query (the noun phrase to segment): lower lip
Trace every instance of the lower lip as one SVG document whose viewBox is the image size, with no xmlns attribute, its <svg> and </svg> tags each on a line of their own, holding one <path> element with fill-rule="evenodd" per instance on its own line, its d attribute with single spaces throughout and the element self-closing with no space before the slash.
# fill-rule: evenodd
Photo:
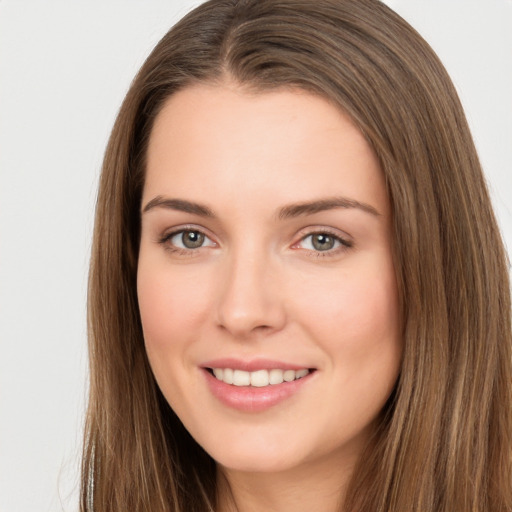
<svg viewBox="0 0 512 512">
<path fill-rule="evenodd" d="M 262 387 L 238 386 L 227 384 L 213 376 L 208 370 L 204 370 L 205 377 L 212 394 L 226 406 L 245 412 L 261 412 L 277 405 L 296 394 L 300 391 L 302 387 L 308 383 L 315 372 L 311 372 L 306 376 L 296 380 L 279 384 Z"/>
</svg>

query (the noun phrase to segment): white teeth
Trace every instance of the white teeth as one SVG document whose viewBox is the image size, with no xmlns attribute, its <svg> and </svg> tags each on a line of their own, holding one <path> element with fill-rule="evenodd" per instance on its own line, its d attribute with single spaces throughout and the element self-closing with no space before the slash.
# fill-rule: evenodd
<svg viewBox="0 0 512 512">
<path fill-rule="evenodd" d="M 269 372 L 266 370 L 258 370 L 260 371 L 251 372 L 250 375 L 250 380 L 251 386 L 257 387 L 261 387 L 268 386 L 269 384 Z"/>
<path fill-rule="evenodd" d="M 271 369 L 269 373 L 269 383 L 272 385 L 280 384 L 284 381 L 283 376 L 283 370 L 277 369 Z"/>
<path fill-rule="evenodd" d="M 233 384 L 236 386 L 249 386 L 251 382 L 251 374 L 248 372 L 240 370 L 234 370 L 233 377 Z"/>
<path fill-rule="evenodd" d="M 272 369 L 268 370 L 263 369 L 251 372 L 240 370 L 235 370 L 228 368 L 212 368 L 213 372 L 216 378 L 228 384 L 239 386 L 264 387 L 270 385 L 277 385 L 286 382 L 290 382 L 304 377 L 310 373 L 309 369 L 293 370 Z"/>
<path fill-rule="evenodd" d="M 293 370 L 285 370 L 283 376 L 284 381 L 289 382 L 295 380 L 295 373 L 297 373 Z"/>
<path fill-rule="evenodd" d="M 305 377 L 309 372 L 309 370 L 307 369 L 301 369 L 296 372 L 296 376 L 297 380 L 299 378 Z"/>
<path fill-rule="evenodd" d="M 232 369 L 226 368 L 227 369 L 223 369 L 223 375 L 222 379 L 225 383 L 229 384 L 233 384 L 234 383 L 233 378 L 234 371 Z"/>
</svg>

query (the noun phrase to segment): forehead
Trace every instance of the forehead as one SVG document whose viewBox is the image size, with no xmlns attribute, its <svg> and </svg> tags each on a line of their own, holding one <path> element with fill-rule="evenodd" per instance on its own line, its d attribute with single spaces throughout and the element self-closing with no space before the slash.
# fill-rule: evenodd
<svg viewBox="0 0 512 512">
<path fill-rule="evenodd" d="M 144 196 L 183 193 L 207 202 L 227 191 L 262 195 L 282 202 L 310 200 L 312 195 L 333 196 L 333 186 L 338 193 L 363 201 L 371 198 L 381 210 L 387 201 L 382 173 L 374 153 L 362 134 L 342 111 L 323 98 L 301 90 L 279 89 L 268 92 L 250 93 L 236 86 L 229 85 L 196 85 L 183 89 L 168 99 L 155 121 L 149 142 Z"/>
</svg>

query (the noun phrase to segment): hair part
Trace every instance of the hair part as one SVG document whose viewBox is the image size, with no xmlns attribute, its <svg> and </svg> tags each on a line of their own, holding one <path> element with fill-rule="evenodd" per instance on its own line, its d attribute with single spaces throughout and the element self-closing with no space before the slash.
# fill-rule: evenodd
<svg viewBox="0 0 512 512">
<path fill-rule="evenodd" d="M 386 512 L 499 512 L 512 510 L 512 398 L 510 290 L 507 261 L 472 138 L 458 96 L 444 68 L 430 47 L 407 23 L 378 0 L 210 0 L 187 15 L 157 44 L 134 80 L 120 110 L 107 147 L 100 182 L 90 272 L 88 309 L 90 385 L 82 474 L 82 512 L 151 511 L 194 512 L 213 509 L 216 501 L 215 463 L 190 436 L 158 390 L 146 357 L 136 294 L 137 257 L 140 233 L 140 212 L 147 146 L 154 120 L 167 99 L 177 91 L 195 83 L 224 84 L 230 81 L 256 94 L 277 88 L 301 89 L 322 96 L 349 115 L 373 147 L 385 176 L 393 214 L 394 254 L 403 322 L 404 351 L 400 378 L 376 428 L 375 434 L 352 478 L 343 510 Z"/>
</svg>

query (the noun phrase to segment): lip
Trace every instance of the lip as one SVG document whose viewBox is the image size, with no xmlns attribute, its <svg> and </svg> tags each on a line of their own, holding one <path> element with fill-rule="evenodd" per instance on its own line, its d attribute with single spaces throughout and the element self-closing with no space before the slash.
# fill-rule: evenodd
<svg viewBox="0 0 512 512">
<path fill-rule="evenodd" d="M 250 372 L 265 369 L 269 370 L 274 369 L 291 370 L 295 370 L 295 371 L 306 368 L 310 368 L 309 366 L 299 365 L 273 360 L 262 358 L 258 358 L 250 360 L 243 360 L 232 358 L 224 358 L 207 361 L 201 364 L 201 367 L 206 368 L 230 368 L 234 370 L 236 369 Z"/>
<path fill-rule="evenodd" d="M 261 359 L 248 362 L 230 359 L 223 359 L 208 362 L 203 365 L 201 369 L 207 384 L 211 392 L 221 403 L 230 408 L 243 412 L 253 413 L 262 412 L 274 407 L 301 392 L 303 388 L 307 386 L 316 371 L 312 371 L 306 376 L 296 380 L 279 384 L 262 387 L 242 386 L 231 385 L 217 379 L 208 369 L 213 368 L 229 368 L 247 371 L 254 371 L 262 369 L 300 370 L 306 367 Z"/>
</svg>

